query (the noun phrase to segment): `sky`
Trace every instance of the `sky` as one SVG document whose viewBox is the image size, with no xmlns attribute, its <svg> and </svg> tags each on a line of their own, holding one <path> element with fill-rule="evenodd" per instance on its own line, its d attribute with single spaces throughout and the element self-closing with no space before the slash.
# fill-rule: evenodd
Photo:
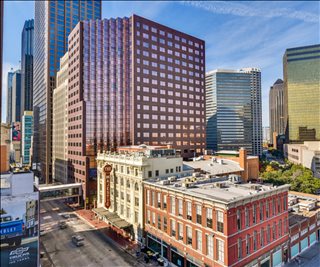
<svg viewBox="0 0 320 267">
<path fill-rule="evenodd" d="M 257 67 L 261 69 L 262 77 L 262 116 L 263 126 L 269 126 L 268 96 L 270 87 L 277 79 L 283 77 L 282 64 L 282 57 L 287 48 L 316 44 L 320 43 L 320 2 L 314 1 L 211 1 L 102 1 L 102 18 L 120 17 L 129 16 L 134 13 L 170 27 L 205 40 L 206 44 L 206 71 L 220 68 L 229 69 L 238 69 L 246 67 Z M 25 20 L 34 18 L 34 1 L 5 1 L 4 30 L 3 70 L 2 99 L 2 121 L 5 121 L 6 109 L 7 73 L 12 67 L 15 71 L 19 67 L 21 44 L 21 33 Z"/>
</svg>

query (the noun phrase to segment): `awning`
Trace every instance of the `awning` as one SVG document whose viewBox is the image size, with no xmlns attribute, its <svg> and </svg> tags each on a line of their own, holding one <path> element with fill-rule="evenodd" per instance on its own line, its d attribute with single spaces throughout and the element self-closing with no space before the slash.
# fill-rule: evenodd
<svg viewBox="0 0 320 267">
<path fill-rule="evenodd" d="M 120 229 L 124 229 L 129 227 L 132 225 L 125 220 L 119 217 L 120 216 L 116 213 L 114 213 L 109 211 L 104 208 L 97 208 L 92 210 L 98 215 L 103 217 L 111 224 L 116 227 Z"/>
</svg>

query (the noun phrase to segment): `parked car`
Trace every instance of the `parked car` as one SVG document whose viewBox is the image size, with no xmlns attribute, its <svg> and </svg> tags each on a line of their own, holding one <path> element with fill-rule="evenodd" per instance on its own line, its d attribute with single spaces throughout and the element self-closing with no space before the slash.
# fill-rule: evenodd
<svg viewBox="0 0 320 267">
<path fill-rule="evenodd" d="M 60 223 L 59 221 L 59 228 L 62 229 L 68 228 L 67 227 L 67 223 L 65 221 L 61 221 Z"/>
<path fill-rule="evenodd" d="M 84 238 L 82 236 L 78 235 L 73 235 L 72 238 L 72 243 L 76 245 L 78 247 L 79 247 L 84 245 Z"/>
<path fill-rule="evenodd" d="M 70 214 L 62 214 L 61 216 L 66 219 L 67 219 L 71 218 Z"/>
<path fill-rule="evenodd" d="M 22 237 L 24 233 L 24 221 L 19 219 L 13 220 L 12 216 L 6 214 L 2 214 L 0 218 L 0 229 L 1 243 L 8 243 L 10 247 L 11 246 L 13 245 L 18 246 L 21 244 Z"/>
</svg>

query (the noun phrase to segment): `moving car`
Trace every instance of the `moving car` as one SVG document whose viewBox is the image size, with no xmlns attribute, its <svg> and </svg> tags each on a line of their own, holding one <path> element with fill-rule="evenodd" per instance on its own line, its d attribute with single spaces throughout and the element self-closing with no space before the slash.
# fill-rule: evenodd
<svg viewBox="0 0 320 267">
<path fill-rule="evenodd" d="M 79 247 L 84 245 L 84 238 L 82 236 L 78 235 L 73 235 L 72 238 L 72 243 L 76 245 L 78 247 Z"/>
</svg>

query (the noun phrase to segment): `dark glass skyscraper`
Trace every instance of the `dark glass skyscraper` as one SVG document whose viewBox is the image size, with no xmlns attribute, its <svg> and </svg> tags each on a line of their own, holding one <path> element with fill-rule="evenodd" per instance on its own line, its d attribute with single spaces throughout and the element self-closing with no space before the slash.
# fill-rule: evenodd
<svg viewBox="0 0 320 267">
<path fill-rule="evenodd" d="M 56 73 L 59 69 L 60 58 L 64 55 L 68 47 L 68 35 L 77 23 L 81 20 L 101 19 L 101 0 L 91 1 L 51 1 L 35 1 L 35 31 L 34 74 L 33 104 L 34 114 L 34 140 L 33 163 L 37 163 L 37 170 L 42 182 L 50 183 L 52 179 L 52 103 L 53 91 L 56 86 Z"/>
<path fill-rule="evenodd" d="M 253 142 L 252 125 L 253 119 L 251 97 L 251 74 L 242 71 L 228 70 L 217 70 L 206 73 L 206 105 L 207 127 L 207 148 L 214 151 L 225 150 L 237 150 L 242 147 L 246 148 L 249 154 L 253 154 Z"/>
<path fill-rule="evenodd" d="M 25 21 L 24 27 L 22 32 L 21 45 L 22 49 L 21 50 L 21 118 L 25 111 L 32 111 L 33 107 L 33 101 L 32 103 L 33 95 L 33 62 L 34 40 L 34 20 L 33 19 Z"/>
<path fill-rule="evenodd" d="M 284 100 L 284 84 L 282 80 L 281 79 L 277 79 L 277 80 L 270 89 L 269 94 L 269 106 L 270 128 L 270 134 L 272 144 L 273 142 L 273 134 L 277 132 L 277 135 L 281 135 L 285 133 L 285 125 L 287 121 L 284 114 L 284 107 L 285 109 Z"/>
</svg>

